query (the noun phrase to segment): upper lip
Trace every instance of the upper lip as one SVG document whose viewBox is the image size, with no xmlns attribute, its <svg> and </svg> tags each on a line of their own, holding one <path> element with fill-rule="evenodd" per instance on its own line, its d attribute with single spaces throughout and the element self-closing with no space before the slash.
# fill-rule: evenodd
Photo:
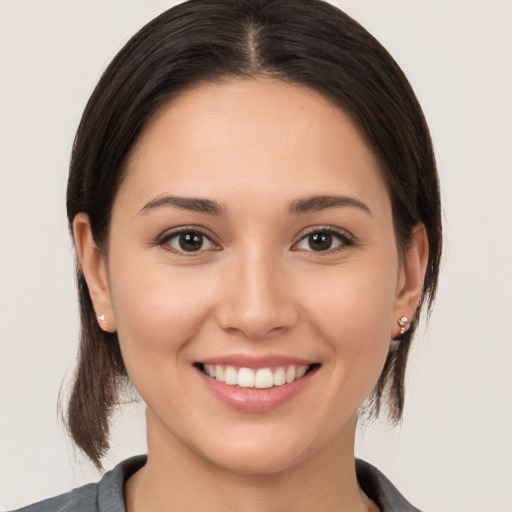
<svg viewBox="0 0 512 512">
<path fill-rule="evenodd" d="M 202 359 L 199 363 L 211 365 L 225 365 L 255 369 L 262 368 L 283 366 L 292 365 L 310 365 L 315 364 L 315 361 L 294 357 L 284 355 L 272 354 L 261 356 L 254 356 L 246 354 L 230 354 Z"/>
</svg>

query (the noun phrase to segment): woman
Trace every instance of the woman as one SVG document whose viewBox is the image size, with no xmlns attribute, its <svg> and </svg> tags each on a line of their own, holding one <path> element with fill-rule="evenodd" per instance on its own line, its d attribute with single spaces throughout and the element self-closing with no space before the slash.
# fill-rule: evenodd
<svg viewBox="0 0 512 512">
<path fill-rule="evenodd" d="M 381 45 L 353 20 L 329 4 L 313 0 L 275 0 L 219 1 L 193 0 L 163 13 L 132 38 L 108 67 L 88 103 L 75 139 L 68 185 L 68 217 L 77 250 L 82 333 L 78 366 L 68 412 L 68 427 L 75 442 L 98 467 L 108 447 L 108 418 L 124 385 L 131 384 L 147 404 L 148 456 L 127 460 L 96 484 L 32 506 L 26 510 L 275 510 L 415 510 L 377 469 L 354 459 L 354 427 L 363 401 L 370 414 L 384 413 L 397 422 L 403 409 L 405 364 L 422 305 L 430 305 L 435 293 L 441 247 L 439 191 L 431 143 L 422 112 L 404 75 Z"/>
</svg>

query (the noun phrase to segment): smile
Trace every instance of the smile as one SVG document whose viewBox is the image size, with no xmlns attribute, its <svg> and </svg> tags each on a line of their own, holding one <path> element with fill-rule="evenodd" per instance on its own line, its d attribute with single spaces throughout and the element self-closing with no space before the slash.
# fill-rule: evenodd
<svg viewBox="0 0 512 512">
<path fill-rule="evenodd" d="M 245 354 L 231 354 L 206 359 L 193 365 L 196 369 L 198 375 L 208 390 L 223 403 L 234 409 L 244 413 L 264 413 L 279 409 L 305 389 L 321 367 L 321 363 L 284 355 L 271 354 L 256 357 Z"/>
<path fill-rule="evenodd" d="M 212 364 L 200 364 L 199 367 L 205 375 L 230 386 L 237 386 L 241 388 L 249 388 L 266 389 L 292 383 L 302 378 L 314 367 L 319 365 L 300 365 L 292 364 L 275 368 L 267 367 L 257 369 L 253 369 L 245 367 L 238 367 L 230 365 Z"/>
</svg>

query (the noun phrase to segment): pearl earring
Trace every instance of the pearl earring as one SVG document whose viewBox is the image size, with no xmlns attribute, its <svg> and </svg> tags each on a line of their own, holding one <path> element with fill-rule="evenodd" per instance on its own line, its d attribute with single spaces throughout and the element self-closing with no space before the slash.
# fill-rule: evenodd
<svg viewBox="0 0 512 512">
<path fill-rule="evenodd" d="M 404 334 L 407 330 L 408 330 L 410 321 L 408 317 L 406 316 L 402 316 L 401 318 L 397 320 L 397 322 L 400 327 L 400 335 Z"/>
</svg>

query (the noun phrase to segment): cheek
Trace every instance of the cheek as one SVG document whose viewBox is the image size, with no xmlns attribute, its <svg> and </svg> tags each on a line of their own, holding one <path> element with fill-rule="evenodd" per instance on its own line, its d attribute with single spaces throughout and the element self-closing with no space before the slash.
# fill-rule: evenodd
<svg viewBox="0 0 512 512">
<path fill-rule="evenodd" d="M 336 372 L 342 372 L 345 377 L 353 376 L 355 385 L 372 388 L 381 371 L 389 349 L 392 315 L 396 292 L 396 279 L 397 265 L 392 257 L 387 261 L 381 261 L 374 264 L 349 265 L 318 279 L 314 285 L 306 289 L 308 300 L 303 316 L 309 316 L 310 324 L 316 327 L 318 338 L 325 340 L 334 354 L 333 361 L 337 367 Z"/>
<path fill-rule="evenodd" d="M 195 337 L 208 316 L 212 302 L 209 288 L 204 285 L 209 283 L 200 272 L 187 269 L 173 272 L 166 264 L 125 266 L 121 263 L 112 275 L 111 295 L 121 348 L 128 372 L 137 368 L 152 367 L 160 362 L 164 364 L 164 355 L 168 359 L 185 347 L 188 341 Z M 145 269 L 138 272 L 136 268 Z"/>
<path fill-rule="evenodd" d="M 390 333 L 390 320 L 396 296 L 396 282 L 397 266 L 380 261 L 374 264 L 353 265 L 340 268 L 318 276 L 314 286 L 308 286 L 303 295 L 308 301 L 308 309 L 319 317 L 323 317 L 325 327 L 331 330 L 343 329 L 339 334 L 350 332 L 355 340 L 363 336 L 371 342 L 374 337 L 379 338 L 384 332 L 387 337 Z"/>
</svg>

